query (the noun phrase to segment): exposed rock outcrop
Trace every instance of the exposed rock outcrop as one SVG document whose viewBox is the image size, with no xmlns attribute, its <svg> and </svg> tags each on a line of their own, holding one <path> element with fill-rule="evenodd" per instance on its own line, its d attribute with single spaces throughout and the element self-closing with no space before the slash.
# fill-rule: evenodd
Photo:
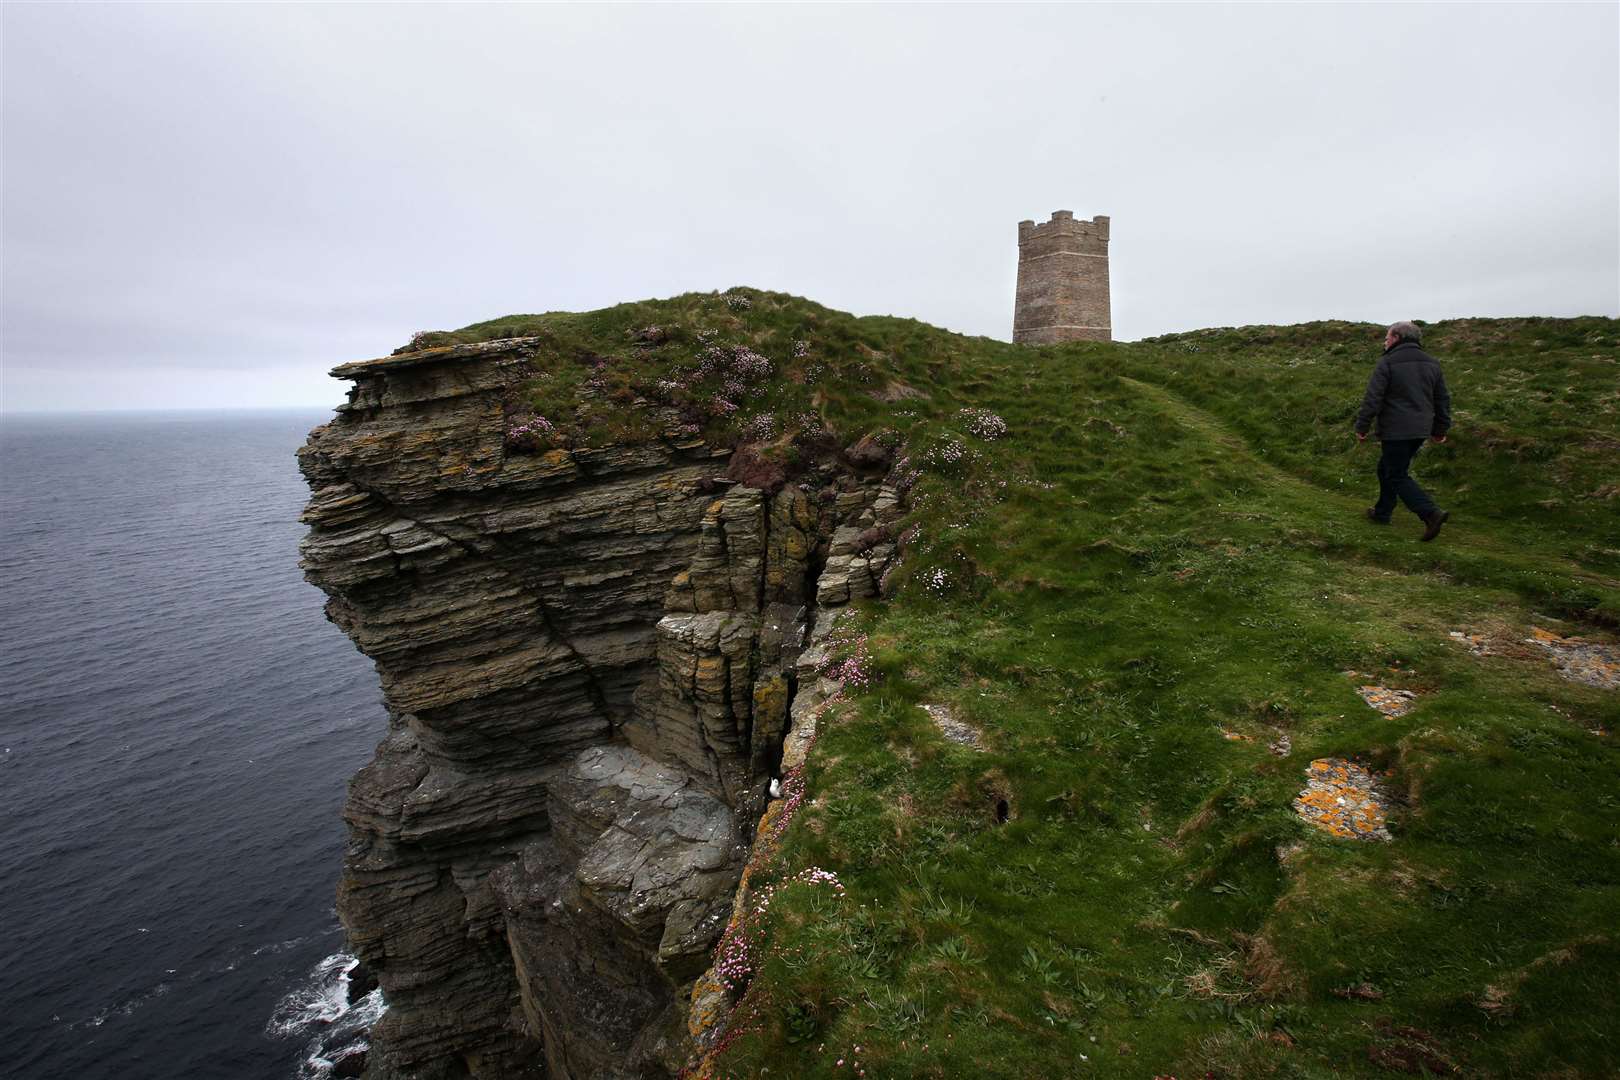
<svg viewBox="0 0 1620 1080">
<path fill-rule="evenodd" d="M 895 547 L 878 541 L 901 512 L 894 489 L 826 467 L 771 494 L 724 481 L 726 455 L 677 430 L 655 445 L 520 453 L 507 446 L 508 402 L 515 388 L 548 362 L 541 339 L 528 338 L 410 352 L 334 369 L 357 385 L 334 421 L 313 431 L 299 461 L 311 488 L 303 555 L 307 577 L 328 594 L 327 613 L 377 665 L 390 722 L 374 759 L 354 777 L 344 815 L 351 833 L 338 905 L 355 950 L 378 979 L 390 1007 L 373 1030 L 367 1077 L 650 1077 L 674 1074 L 685 1058 L 684 996 L 720 934 L 769 784 L 807 733 L 790 730 L 827 691 L 806 648 L 807 628 L 830 607 L 875 594 Z"/>
</svg>

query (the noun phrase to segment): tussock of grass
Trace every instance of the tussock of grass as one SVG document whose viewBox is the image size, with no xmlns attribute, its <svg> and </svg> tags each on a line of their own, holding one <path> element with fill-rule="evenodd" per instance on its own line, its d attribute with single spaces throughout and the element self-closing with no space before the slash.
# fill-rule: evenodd
<svg viewBox="0 0 1620 1080">
<path fill-rule="evenodd" d="M 953 438 L 969 452 L 926 469 L 914 490 L 916 527 L 897 596 L 862 615 L 882 676 L 830 722 L 809 760 L 808 796 L 764 882 L 818 866 L 837 872 L 848 892 L 783 888 L 770 910 L 769 951 L 749 990 L 754 1026 L 713 1063 L 715 1075 L 903 1077 L 1379 1076 L 1400 1069 L 1478 1076 L 1609 1076 L 1620 1070 L 1620 703 L 1615 693 L 1566 682 L 1544 658 L 1471 655 L 1450 630 L 1525 632 L 1532 625 L 1611 639 L 1620 617 L 1620 323 L 1607 319 L 1458 320 L 1428 327 L 1426 344 L 1444 363 L 1456 406 L 1455 438 L 1420 455 L 1416 472 L 1454 516 L 1439 542 L 1419 545 L 1414 517 L 1382 530 L 1360 519 L 1374 492 L 1374 447 L 1356 449 L 1348 429 L 1379 345 L 1380 327 L 1341 323 L 1203 331 L 1137 343 L 1020 348 L 893 319 L 856 319 L 794 298 L 748 290 L 746 311 L 715 295 L 470 326 L 456 341 L 542 332 L 558 356 L 611 354 L 629 390 L 694 364 L 700 330 L 770 357 L 777 374 L 758 404 L 788 415 L 815 410 L 843 446 L 878 427 L 900 432 L 915 464 Z M 1400 799 L 1389 843 L 1353 843 L 1310 829 L 1289 810 L 1311 759 L 1343 756 L 1385 771 Z M 1347 670 L 1420 692 L 1410 713 L 1390 718 L 1366 706 Z M 919 704 L 945 704 L 983 734 L 983 753 L 947 741 Z M 589 431 L 595 404 L 555 385 L 534 400 Z M 992 409 L 1011 428 L 999 441 L 968 436 L 958 409 Z M 630 345 L 626 333 L 651 323 L 682 328 L 656 349 Z M 930 396 L 883 402 L 871 393 L 900 382 Z"/>
</svg>

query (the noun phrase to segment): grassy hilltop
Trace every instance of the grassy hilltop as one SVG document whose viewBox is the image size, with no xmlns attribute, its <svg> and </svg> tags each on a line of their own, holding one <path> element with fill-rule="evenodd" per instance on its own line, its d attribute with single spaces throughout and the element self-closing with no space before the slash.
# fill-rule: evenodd
<svg viewBox="0 0 1620 1080">
<path fill-rule="evenodd" d="M 572 315 L 521 316 L 427 337 L 427 345 L 541 332 L 578 363 L 562 363 L 524 387 L 512 408 L 542 445 L 658 437 L 644 401 L 672 404 L 710 439 L 745 440 L 762 474 L 792 472 L 872 431 L 893 430 L 919 474 L 896 594 L 858 616 L 874 677 L 825 719 L 794 813 L 750 881 L 755 895 L 782 881 L 752 933 L 747 992 L 712 1076 L 1039 1077 L 1613 1076 L 1620 1064 L 1620 692 L 1566 679 L 1548 642 L 1574 637 L 1613 646 L 1620 631 L 1620 324 L 1608 318 L 1455 320 L 1428 326 L 1424 345 L 1443 362 L 1456 408 L 1452 441 L 1421 453 L 1414 470 L 1453 519 L 1432 545 L 1405 509 L 1383 530 L 1360 517 L 1375 495 L 1375 444 L 1357 448 L 1349 429 L 1381 340 L 1381 327 L 1340 322 L 1200 331 L 1133 343 L 1019 347 L 891 318 L 856 318 L 789 296 L 738 289 Z M 1308 825 L 1291 807 L 1320 759 L 1364 765 L 1388 798 L 1388 840 L 1358 841 Z M 769 379 L 742 386 L 703 356 L 739 345 L 771 362 Z M 982 750 L 947 740 L 924 704 L 976 729 Z M 1392 716 L 1364 702 L 1359 685 L 1408 710 Z M 800 873 L 814 866 L 837 875 L 843 893 Z"/>
</svg>

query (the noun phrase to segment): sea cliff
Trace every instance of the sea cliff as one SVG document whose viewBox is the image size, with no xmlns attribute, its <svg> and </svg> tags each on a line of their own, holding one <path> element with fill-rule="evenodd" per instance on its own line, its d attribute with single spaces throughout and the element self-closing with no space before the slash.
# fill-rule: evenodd
<svg viewBox="0 0 1620 1080">
<path fill-rule="evenodd" d="M 872 595 L 895 550 L 885 531 L 902 509 L 881 448 L 820 463 L 790 483 L 772 475 L 761 488 L 727 477 L 731 449 L 712 446 L 671 410 L 649 407 L 660 430 L 639 444 L 536 450 L 513 437 L 521 388 L 557 359 L 538 336 L 414 350 L 333 370 L 355 386 L 334 420 L 312 432 L 298 459 L 311 490 L 302 555 L 306 576 L 328 594 L 327 614 L 377 666 L 390 726 L 372 761 L 353 778 L 344 816 L 350 834 L 337 907 L 354 949 L 379 981 L 390 1007 L 373 1031 L 367 1077 L 651 1077 L 675 1075 L 692 1055 L 685 1004 L 723 929 L 790 727 L 802 736 L 835 683 L 821 677 L 821 641 L 844 604 Z"/>
</svg>

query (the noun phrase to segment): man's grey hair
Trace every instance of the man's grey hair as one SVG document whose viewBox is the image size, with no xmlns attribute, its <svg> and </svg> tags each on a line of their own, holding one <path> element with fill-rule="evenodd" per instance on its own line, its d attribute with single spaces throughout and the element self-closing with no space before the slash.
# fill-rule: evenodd
<svg viewBox="0 0 1620 1080">
<path fill-rule="evenodd" d="M 1388 332 L 1401 341 L 1409 341 L 1415 343 L 1421 343 L 1421 329 L 1411 321 L 1398 321 L 1388 326 Z"/>
</svg>

